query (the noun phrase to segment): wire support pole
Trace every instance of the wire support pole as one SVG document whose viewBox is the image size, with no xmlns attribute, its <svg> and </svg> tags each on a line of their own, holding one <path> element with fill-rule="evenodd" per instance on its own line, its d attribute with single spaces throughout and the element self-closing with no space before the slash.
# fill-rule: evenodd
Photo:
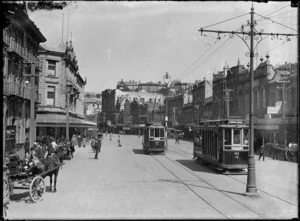
<svg viewBox="0 0 300 221">
<path fill-rule="evenodd" d="M 250 31 L 244 31 L 242 25 L 242 31 L 232 31 L 210 30 L 205 30 L 202 28 L 200 28 L 201 36 L 205 32 L 211 32 L 218 33 L 218 35 L 228 33 L 230 38 L 237 36 L 246 44 L 249 50 L 245 55 L 250 57 L 250 106 L 249 115 L 250 137 L 250 145 L 248 159 L 248 170 L 246 191 L 245 195 L 257 195 L 256 179 L 255 174 L 255 169 L 254 146 L 254 133 L 253 112 L 254 108 L 253 103 L 254 94 L 253 90 L 254 74 L 253 65 L 254 54 L 254 50 L 261 41 L 265 39 L 261 36 L 271 36 L 271 40 L 273 40 L 279 36 L 286 36 L 287 40 L 291 36 L 298 36 L 297 34 L 281 33 L 264 33 L 262 29 L 259 33 L 255 28 L 256 22 L 254 20 L 254 9 L 252 4 L 250 15 L 250 23 L 249 20 L 247 26 L 250 26 Z M 256 45 L 254 48 L 254 40 L 257 40 Z M 250 39 L 250 45 L 245 41 Z"/>
<path fill-rule="evenodd" d="M 262 36 L 271 36 L 271 40 L 278 39 L 278 36 L 285 36 L 288 41 L 290 40 L 289 37 L 294 36 L 298 36 L 298 34 L 282 33 L 264 33 L 264 30 L 257 31 L 254 26 L 258 24 L 254 20 L 254 9 L 252 4 L 250 15 L 250 23 L 249 20 L 247 26 L 250 26 L 250 31 L 244 31 L 243 25 L 241 31 L 232 31 L 210 30 L 205 30 L 202 28 L 200 28 L 201 36 L 205 32 L 211 32 L 218 33 L 218 38 L 220 34 L 229 34 L 229 38 L 233 38 L 234 36 L 238 36 L 245 43 L 249 50 L 245 55 L 250 57 L 250 106 L 249 115 L 250 137 L 250 142 L 248 160 L 248 170 L 246 191 L 245 195 L 257 195 L 255 171 L 254 145 L 254 133 L 253 112 L 254 108 L 253 103 L 254 94 L 253 90 L 254 74 L 253 66 L 254 50 L 262 40 L 264 40 L 266 37 L 263 38 Z M 254 48 L 254 40 L 257 40 L 256 45 Z M 250 46 L 246 41 L 250 39 Z"/>
<path fill-rule="evenodd" d="M 252 5 L 251 9 L 251 13 L 250 34 L 250 108 L 249 112 L 250 134 L 250 145 L 248 159 L 248 167 L 246 193 L 250 195 L 257 194 L 256 179 L 255 168 L 254 147 L 254 131 L 253 116 L 254 104 L 253 100 L 254 95 L 253 86 L 254 79 L 253 66 L 254 51 L 253 47 L 254 35 L 254 9 Z"/>
</svg>

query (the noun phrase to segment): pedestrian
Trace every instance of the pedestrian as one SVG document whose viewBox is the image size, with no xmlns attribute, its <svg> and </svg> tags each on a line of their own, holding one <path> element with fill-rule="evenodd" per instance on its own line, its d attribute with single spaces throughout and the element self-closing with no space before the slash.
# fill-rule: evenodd
<svg viewBox="0 0 300 221">
<path fill-rule="evenodd" d="M 177 132 L 175 135 L 175 144 L 178 143 L 179 145 L 179 136 Z"/>
<path fill-rule="evenodd" d="M 79 149 L 81 146 L 81 142 L 82 140 L 80 135 L 78 135 L 77 140 Z"/>
<path fill-rule="evenodd" d="M 98 155 L 101 150 L 101 142 L 102 134 L 97 134 L 97 137 L 95 141 L 95 155 L 94 159 L 98 159 Z"/>
<path fill-rule="evenodd" d="M 275 146 L 273 149 L 273 159 L 277 160 L 278 158 L 278 153 L 280 146 L 279 148 L 279 143 L 277 142 L 276 141 Z"/>
<path fill-rule="evenodd" d="M 50 139 L 53 141 L 51 143 L 54 149 L 55 152 L 56 150 L 58 145 L 56 144 L 58 143 L 56 143 L 54 138 Z"/>
<path fill-rule="evenodd" d="M 91 146 L 94 153 L 95 153 L 95 137 L 92 137 L 91 142 Z"/>
<path fill-rule="evenodd" d="M 30 143 L 28 138 L 27 136 L 25 143 L 24 143 L 25 157 L 26 158 L 29 154 Z"/>
<path fill-rule="evenodd" d="M 110 142 L 112 139 L 112 132 L 110 132 Z"/>
<path fill-rule="evenodd" d="M 263 158 L 263 162 L 265 160 L 265 156 L 264 151 L 265 151 L 265 147 L 263 144 L 260 146 L 260 150 L 259 161 L 262 156 Z"/>
<path fill-rule="evenodd" d="M 121 143 L 120 139 L 120 135 L 119 133 L 118 142 L 118 146 L 121 147 L 122 146 Z"/>
<path fill-rule="evenodd" d="M 76 138 L 74 134 L 71 140 L 71 144 L 70 146 L 71 152 L 72 157 L 74 152 L 75 152 Z"/>
<path fill-rule="evenodd" d="M 83 145 L 84 149 L 86 145 L 86 140 L 87 140 L 84 134 L 83 136 Z"/>
<path fill-rule="evenodd" d="M 107 135 L 107 129 L 106 131 L 106 137 Z"/>
</svg>

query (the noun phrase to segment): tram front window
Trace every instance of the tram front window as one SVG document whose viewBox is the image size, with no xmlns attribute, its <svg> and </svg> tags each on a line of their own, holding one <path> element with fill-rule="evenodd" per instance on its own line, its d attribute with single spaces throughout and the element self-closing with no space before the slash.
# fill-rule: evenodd
<svg viewBox="0 0 300 221">
<path fill-rule="evenodd" d="M 233 131 L 234 133 L 234 144 L 241 144 L 241 130 L 235 130 Z"/>
<path fill-rule="evenodd" d="M 151 129 L 150 132 L 150 136 L 153 137 L 164 137 L 164 129 L 160 129 L 159 128 L 155 129 Z"/>
</svg>

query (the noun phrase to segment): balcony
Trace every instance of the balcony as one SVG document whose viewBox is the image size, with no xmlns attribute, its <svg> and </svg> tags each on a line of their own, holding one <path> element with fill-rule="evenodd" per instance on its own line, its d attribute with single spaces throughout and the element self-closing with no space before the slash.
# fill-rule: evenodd
<svg viewBox="0 0 300 221">
<path fill-rule="evenodd" d="M 29 87 L 24 86 L 20 84 L 13 82 L 11 82 L 3 81 L 3 93 L 8 96 L 12 96 L 10 95 L 21 97 L 25 99 L 26 99 L 30 100 L 31 96 L 31 88 Z M 39 97 L 36 93 L 35 98 L 35 100 L 38 101 Z"/>
<path fill-rule="evenodd" d="M 22 53 L 23 49 L 23 46 L 17 42 L 16 43 L 14 39 L 13 38 L 10 42 L 10 46 L 8 52 L 10 54 L 21 59 L 23 59 Z"/>
</svg>

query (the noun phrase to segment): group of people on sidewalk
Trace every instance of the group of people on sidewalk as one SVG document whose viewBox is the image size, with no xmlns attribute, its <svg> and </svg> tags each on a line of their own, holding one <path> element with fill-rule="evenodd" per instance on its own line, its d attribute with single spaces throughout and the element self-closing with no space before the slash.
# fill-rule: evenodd
<svg viewBox="0 0 300 221">
<path fill-rule="evenodd" d="M 53 158 L 56 158 L 56 154 L 55 153 L 57 149 L 57 144 L 54 138 L 49 136 L 44 136 L 46 137 L 38 137 L 34 143 L 34 146 L 30 148 L 29 140 L 27 137 L 24 145 L 25 153 L 25 164 L 26 164 L 31 160 L 35 158 L 39 159 L 39 160 L 43 159 L 47 159 L 51 161 L 56 162 L 57 160 Z M 31 153 L 30 155 L 29 153 L 29 148 Z"/>
</svg>

